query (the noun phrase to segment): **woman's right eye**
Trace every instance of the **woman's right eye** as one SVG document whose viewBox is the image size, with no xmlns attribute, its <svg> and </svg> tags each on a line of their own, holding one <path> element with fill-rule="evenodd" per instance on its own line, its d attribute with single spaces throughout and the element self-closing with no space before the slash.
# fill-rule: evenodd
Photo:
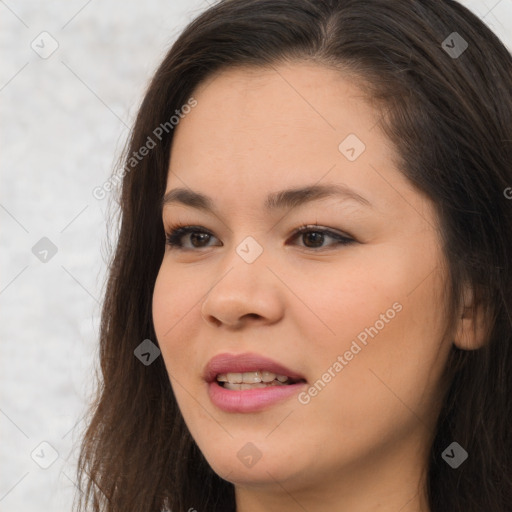
<svg viewBox="0 0 512 512">
<path fill-rule="evenodd" d="M 173 226 L 170 231 L 166 233 L 166 243 L 172 248 L 177 248 L 185 250 L 190 249 L 195 249 L 209 246 L 201 245 L 208 242 L 214 235 L 200 226 Z M 189 239 L 193 246 L 185 246 L 181 240 L 188 234 L 193 235 Z"/>
</svg>

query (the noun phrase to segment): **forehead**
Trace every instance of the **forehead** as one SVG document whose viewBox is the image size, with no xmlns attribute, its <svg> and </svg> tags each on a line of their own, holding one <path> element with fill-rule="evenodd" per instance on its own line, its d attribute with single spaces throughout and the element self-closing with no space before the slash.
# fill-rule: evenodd
<svg viewBox="0 0 512 512">
<path fill-rule="evenodd" d="M 337 149 L 339 137 L 344 133 L 357 132 L 362 133 L 375 125 L 379 114 L 367 104 L 363 92 L 339 72 L 319 65 L 308 63 L 295 63 L 263 68 L 235 68 L 219 72 L 198 87 L 193 94 L 198 102 L 197 107 L 179 123 L 175 135 L 177 139 L 191 134 L 178 133 L 192 130 L 202 145 L 216 147 L 217 142 L 223 142 L 222 150 L 230 142 L 236 141 L 239 146 L 244 140 L 247 147 L 251 147 L 251 138 L 269 144 L 274 149 L 278 149 L 273 137 L 284 138 L 278 146 L 284 149 L 300 137 L 316 144 L 322 139 L 326 139 L 324 146 Z M 295 148 L 295 152 L 300 152 L 301 148 Z"/>
<path fill-rule="evenodd" d="M 380 113 L 370 106 L 361 89 L 338 71 L 310 63 L 288 63 L 265 68 L 237 68 L 225 70 L 211 77 L 199 86 L 192 94 L 198 105 L 181 119 L 175 131 L 171 150 L 167 190 L 177 186 L 188 186 L 194 189 L 229 195 L 263 198 L 270 191 L 318 182 L 325 178 L 356 189 L 366 189 L 369 200 L 382 186 L 382 177 L 375 171 L 374 164 L 392 170 L 395 156 L 393 148 L 377 127 Z M 344 152 L 347 139 L 360 155 L 350 160 Z M 401 174 L 395 171 L 395 178 L 407 185 Z M 393 195 L 392 189 L 380 195 L 385 201 L 387 193 Z"/>
</svg>

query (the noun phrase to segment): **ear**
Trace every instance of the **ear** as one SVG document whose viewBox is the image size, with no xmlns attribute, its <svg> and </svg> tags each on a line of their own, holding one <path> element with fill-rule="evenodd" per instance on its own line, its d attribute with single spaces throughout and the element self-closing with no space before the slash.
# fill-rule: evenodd
<svg viewBox="0 0 512 512">
<path fill-rule="evenodd" d="M 465 286 L 463 294 L 463 303 L 460 310 L 460 317 L 457 323 L 457 327 L 454 339 L 454 344 L 459 348 L 463 350 L 475 350 L 481 348 L 486 344 L 489 331 L 489 326 L 485 314 L 483 305 L 476 297 L 471 288 Z"/>
</svg>

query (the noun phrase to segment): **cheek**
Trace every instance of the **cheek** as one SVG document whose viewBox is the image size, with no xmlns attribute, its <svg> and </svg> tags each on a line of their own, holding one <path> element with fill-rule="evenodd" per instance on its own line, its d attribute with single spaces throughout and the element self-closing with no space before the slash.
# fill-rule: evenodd
<svg viewBox="0 0 512 512">
<path fill-rule="evenodd" d="M 201 299 L 207 290 L 200 289 L 196 282 L 190 280 L 190 273 L 186 275 L 170 271 L 163 265 L 160 270 L 155 283 L 152 306 L 153 322 L 156 334 L 168 372 L 173 374 L 180 369 L 189 368 L 192 360 L 187 355 L 190 351 L 193 340 L 198 339 L 198 333 L 200 325 L 194 315 L 198 316 L 195 309 L 200 307 Z"/>
<path fill-rule="evenodd" d="M 154 289 L 152 306 L 153 312 L 153 317 L 155 328 L 167 333 L 179 331 L 183 321 L 187 321 L 188 317 L 195 314 L 194 307 L 199 308 L 201 302 L 208 290 L 209 286 L 201 278 L 197 279 L 196 275 L 193 270 L 188 270 L 184 271 L 175 266 L 169 264 L 164 261 L 157 276 Z"/>
<path fill-rule="evenodd" d="M 382 247 L 369 249 L 362 246 L 361 250 L 347 250 L 340 262 L 335 264 L 330 262 L 315 267 L 314 271 L 304 272 L 299 269 L 293 272 L 282 273 L 284 282 L 291 284 L 296 297 L 300 298 L 300 302 L 290 295 L 290 301 L 287 313 L 291 318 L 290 322 L 301 327 L 300 333 L 307 333 L 306 338 L 319 349 L 315 354 L 315 359 L 322 358 L 322 354 L 332 355 L 333 350 L 338 352 L 348 350 L 353 339 L 359 339 L 363 344 L 374 337 L 376 331 L 380 334 L 390 330 L 388 326 L 401 322 L 401 318 L 408 315 L 401 312 L 407 303 L 409 311 L 412 301 L 408 294 L 412 288 L 411 284 L 420 279 L 421 270 L 415 271 L 414 258 L 401 256 L 395 248 Z"/>
<path fill-rule="evenodd" d="M 346 260 L 344 268 L 334 272 L 332 266 L 315 274 L 316 282 L 296 279 L 294 289 L 299 297 L 307 297 L 307 305 L 314 314 L 300 315 L 296 308 L 293 321 L 299 323 L 303 344 L 301 349 L 308 361 L 313 381 L 310 410 L 330 408 L 342 427 L 354 433 L 365 431 L 368 437 L 379 431 L 378 425 L 385 429 L 399 421 L 415 418 L 407 407 L 429 418 L 433 402 L 438 394 L 437 385 L 450 349 L 449 340 L 445 340 L 446 322 L 446 298 L 442 292 L 447 276 L 436 263 L 438 254 L 430 247 L 429 252 L 418 253 L 390 251 L 386 254 L 376 252 L 366 261 L 362 253 L 353 261 Z"/>
</svg>

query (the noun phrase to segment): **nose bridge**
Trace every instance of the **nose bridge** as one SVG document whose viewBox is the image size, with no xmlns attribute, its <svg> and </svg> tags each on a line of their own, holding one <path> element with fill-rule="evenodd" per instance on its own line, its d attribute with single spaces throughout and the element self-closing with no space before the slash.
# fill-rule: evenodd
<svg viewBox="0 0 512 512">
<path fill-rule="evenodd" d="M 268 262 L 264 248 L 254 237 L 249 235 L 245 237 L 235 246 L 230 256 L 224 256 L 218 278 L 207 294 L 203 302 L 201 312 L 205 319 L 215 318 L 222 323 L 237 324 L 243 316 L 258 317 L 275 320 L 282 312 L 282 305 L 278 288 L 279 284 L 267 267 Z"/>
<path fill-rule="evenodd" d="M 266 266 L 268 262 L 266 252 L 263 247 L 253 236 L 249 235 L 244 237 L 241 242 L 233 246 L 229 254 L 222 257 L 221 270 L 217 284 L 211 289 L 214 291 L 228 290 L 234 296 L 245 296 L 254 295 L 259 287 L 265 282 L 264 288 L 269 289 L 268 276 L 269 272 Z"/>
</svg>

